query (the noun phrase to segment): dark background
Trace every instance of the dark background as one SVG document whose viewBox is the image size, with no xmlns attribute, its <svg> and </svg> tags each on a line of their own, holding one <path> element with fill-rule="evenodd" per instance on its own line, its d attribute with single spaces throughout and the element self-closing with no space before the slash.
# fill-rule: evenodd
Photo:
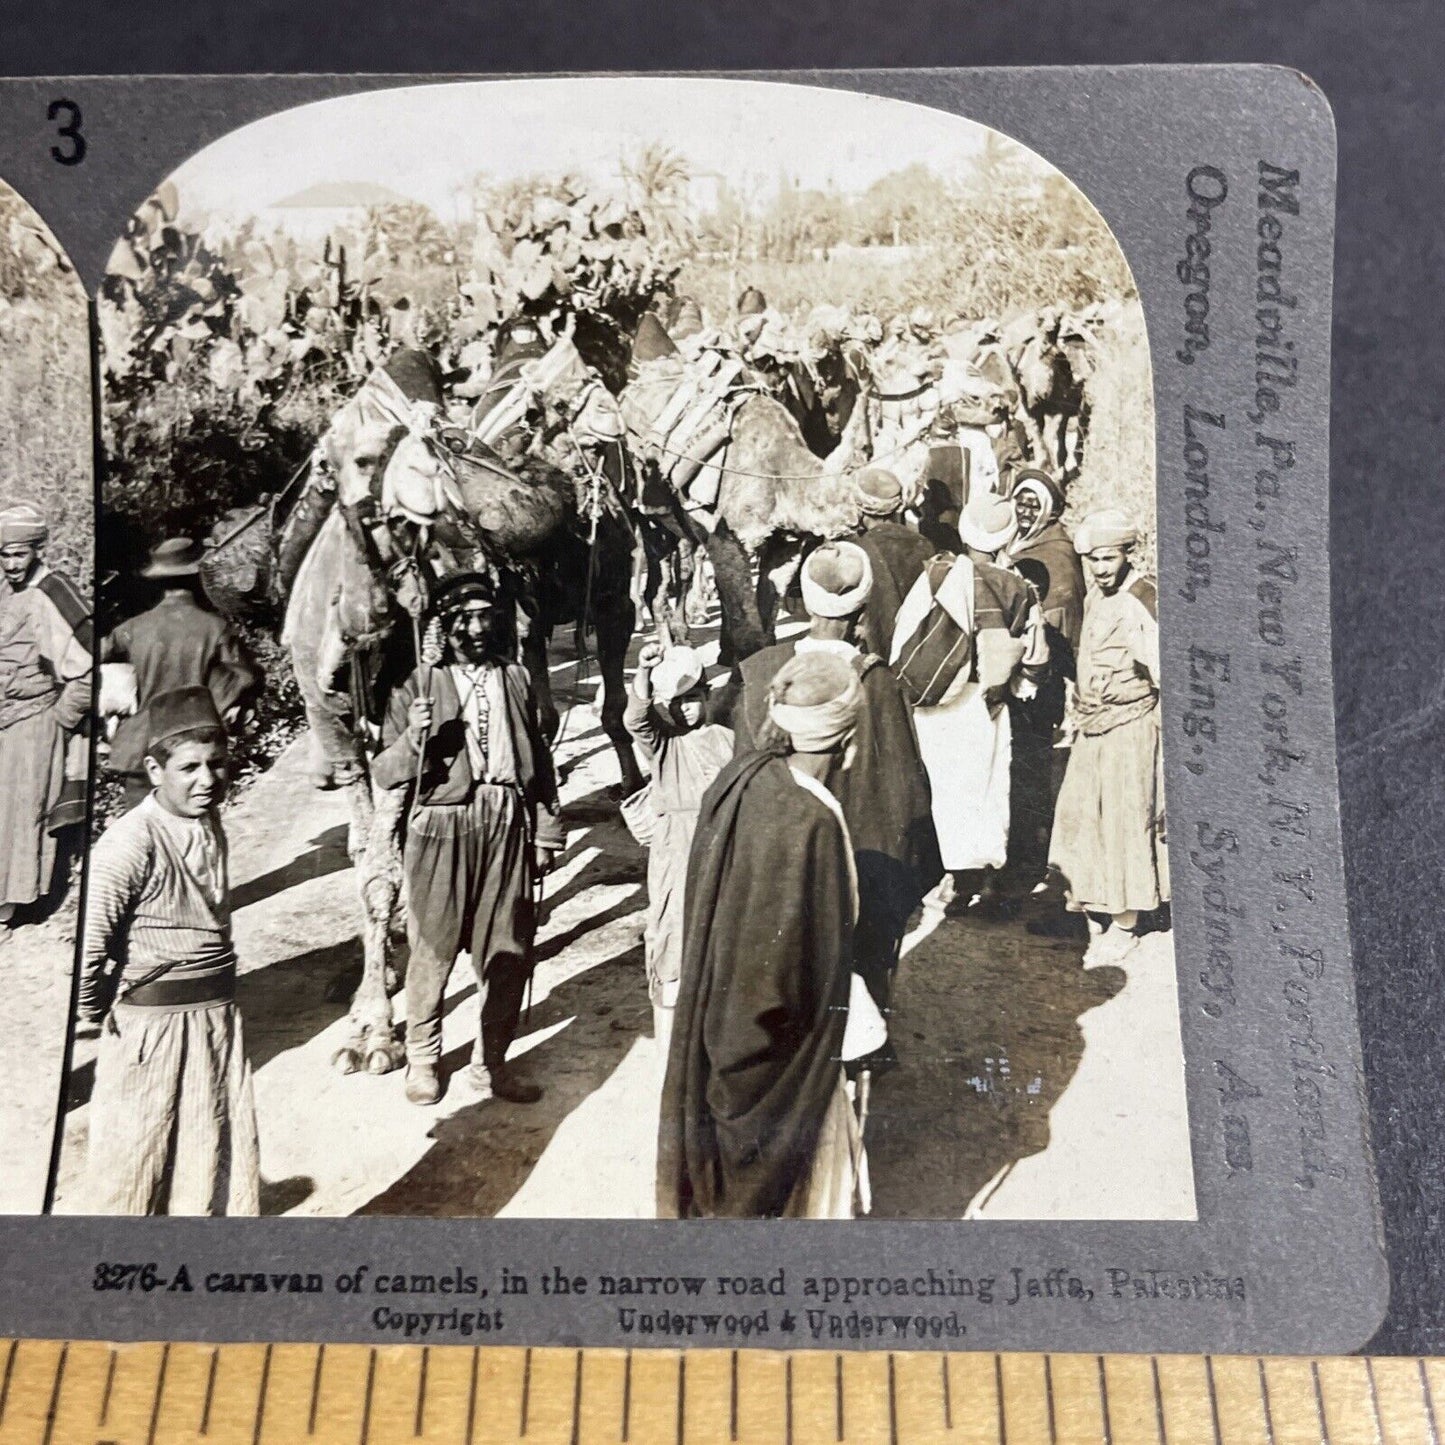
<svg viewBox="0 0 1445 1445">
<path fill-rule="evenodd" d="M 1321 85 L 1337 113 L 1340 164 L 1332 437 L 1333 563 L 1336 682 L 1347 866 L 1368 1088 L 1393 1280 L 1391 1311 L 1372 1348 L 1380 1352 L 1445 1353 L 1445 1241 L 1439 1233 L 1445 1189 L 1445 994 L 1438 923 L 1445 842 L 1445 707 L 1440 660 L 1445 614 L 1439 581 L 1445 510 L 1437 483 L 1445 377 L 1442 223 L 1445 219 L 1445 7 L 1436 0 L 1283 0 L 1218 4 L 1064 0 L 887 0 L 779 0 L 751 7 L 717 2 L 626 4 L 619 0 L 393 0 L 308 6 L 299 0 L 196 0 L 172 7 L 85 0 L 59 5 L 5 3 L 0 5 L 0 69 L 14 75 L 151 72 L 426 71 L 461 72 L 1229 62 L 1275 62 L 1304 70 Z"/>
</svg>

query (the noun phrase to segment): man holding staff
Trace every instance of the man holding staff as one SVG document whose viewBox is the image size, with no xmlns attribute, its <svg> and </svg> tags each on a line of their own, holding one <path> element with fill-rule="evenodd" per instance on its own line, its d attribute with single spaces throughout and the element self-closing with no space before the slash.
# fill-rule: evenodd
<svg viewBox="0 0 1445 1445">
<path fill-rule="evenodd" d="M 564 841 L 551 750 L 542 734 L 528 674 L 513 658 L 510 620 L 489 574 L 466 571 L 445 579 L 438 588 L 422 662 L 391 696 L 383 728 L 383 746 L 373 763 L 373 777 L 382 788 L 416 787 L 403 859 L 407 885 L 410 958 L 406 980 L 407 1038 L 406 1097 L 420 1106 L 438 1102 L 445 1088 L 440 1073 L 442 1004 L 457 954 L 469 951 L 477 979 L 480 1018 L 470 1075 L 492 1097 L 525 1104 L 541 1098 L 541 1088 L 519 1077 L 505 1059 L 517 1029 L 531 967 L 535 916 L 533 880 L 547 872 Z"/>
</svg>

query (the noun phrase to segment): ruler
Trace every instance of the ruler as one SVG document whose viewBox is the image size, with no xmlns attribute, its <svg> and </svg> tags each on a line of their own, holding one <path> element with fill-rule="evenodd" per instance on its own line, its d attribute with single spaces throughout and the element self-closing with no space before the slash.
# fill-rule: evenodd
<svg viewBox="0 0 1445 1445">
<path fill-rule="evenodd" d="M 1393 1445 L 1394 1441 L 1441 1445 L 1435 1400 L 1445 1400 L 1445 1359 L 876 1353 L 657 1351 L 386 1346 L 138 1344 L 28 1341 L 0 1342 L 0 1445 L 388 1445 L 392 1442 L 446 1442 L 450 1445 L 731 1445 L 807 1445 L 821 1441 L 853 1445 L 1095 1445 L 1245 1445 Z"/>
</svg>

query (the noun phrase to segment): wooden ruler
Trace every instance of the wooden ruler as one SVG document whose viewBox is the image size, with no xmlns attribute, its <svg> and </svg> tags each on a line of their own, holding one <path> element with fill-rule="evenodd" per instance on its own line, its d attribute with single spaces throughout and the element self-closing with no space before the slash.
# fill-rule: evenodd
<svg viewBox="0 0 1445 1445">
<path fill-rule="evenodd" d="M 620 1445 L 787 1445 L 845 1441 L 845 1445 L 1095 1445 L 1236 1445 L 1332 1445 L 1441 1444 L 1435 1399 L 1445 1400 L 1445 1359 L 870 1353 L 864 1354 L 282 1345 L 106 1344 L 27 1341 L 0 1343 L 0 1445 L 378 1445 L 414 1441 L 470 1445 Z"/>
</svg>

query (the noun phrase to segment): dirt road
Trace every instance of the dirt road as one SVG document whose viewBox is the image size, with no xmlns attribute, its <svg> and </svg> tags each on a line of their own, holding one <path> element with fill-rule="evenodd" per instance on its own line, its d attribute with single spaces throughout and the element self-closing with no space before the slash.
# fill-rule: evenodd
<svg viewBox="0 0 1445 1445">
<path fill-rule="evenodd" d="M 618 766 L 590 707 L 595 684 L 584 682 L 559 746 L 569 846 L 548 886 L 531 1007 L 513 1053 L 547 1092 L 529 1108 L 480 1098 L 463 1076 L 476 1024 L 475 994 L 465 960 L 454 970 L 443 1028 L 447 1095 L 431 1110 L 407 1104 L 399 1076 L 338 1075 L 328 1061 L 344 1035 L 345 993 L 330 986 L 360 963 L 355 894 L 346 855 L 344 801 L 309 788 L 298 743 L 228 811 L 242 973 L 238 994 L 255 1068 L 267 1213 L 650 1217 L 661 1068 L 653 1043 L 640 944 L 645 857 L 623 828 L 611 796 Z M 895 1035 L 903 1066 L 875 1084 L 868 1136 L 876 1215 L 927 1217 L 1002 1216 L 1045 1218 L 1193 1218 L 1194 1205 L 1172 954 L 1168 935 L 1153 935 L 1119 968 L 1083 969 L 1078 946 L 1029 936 L 1022 921 L 994 924 L 929 916 L 910 938 L 896 996 Z M 92 1046 L 81 1045 L 71 1082 L 57 1209 L 84 1211 L 83 1158 Z M 553 672 L 564 707 L 576 670 L 561 646 Z"/>
</svg>

